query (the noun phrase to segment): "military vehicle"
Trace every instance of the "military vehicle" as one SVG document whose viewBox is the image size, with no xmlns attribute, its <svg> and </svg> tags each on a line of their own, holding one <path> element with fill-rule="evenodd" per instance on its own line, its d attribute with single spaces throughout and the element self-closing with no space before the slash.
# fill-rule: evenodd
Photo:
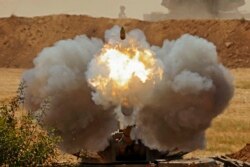
<svg viewBox="0 0 250 167">
<path fill-rule="evenodd" d="M 105 162 L 153 162 L 158 159 L 170 160 L 175 159 L 181 159 L 183 155 L 187 154 L 187 152 L 183 152 L 176 149 L 171 151 L 161 152 L 157 150 L 153 150 L 147 147 L 139 140 L 133 140 L 130 138 L 130 134 L 133 127 L 134 126 L 130 126 L 125 129 L 121 130 L 120 130 L 112 135 L 109 147 L 105 150 L 101 152 L 99 152 L 99 154 Z"/>
</svg>

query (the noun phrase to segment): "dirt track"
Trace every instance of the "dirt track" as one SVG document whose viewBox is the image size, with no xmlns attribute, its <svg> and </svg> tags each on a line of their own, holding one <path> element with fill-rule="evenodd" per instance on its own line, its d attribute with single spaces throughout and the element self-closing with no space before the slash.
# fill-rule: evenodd
<svg viewBox="0 0 250 167">
<path fill-rule="evenodd" d="M 172 40 L 177 38 L 184 33 L 188 33 L 206 38 L 210 41 L 214 42 L 217 47 L 220 59 L 226 66 L 231 68 L 246 67 L 250 67 L 250 21 L 240 20 L 226 20 L 222 21 L 214 20 L 170 20 L 159 22 L 145 22 L 131 19 L 119 20 L 103 18 L 93 18 L 86 16 L 55 15 L 57 16 L 50 16 L 30 18 L 22 18 L 13 16 L 9 18 L 0 18 L 0 67 L 4 67 L 27 68 L 32 66 L 32 60 L 44 47 L 49 46 L 58 40 L 72 38 L 77 35 L 86 34 L 90 37 L 96 37 L 103 38 L 104 31 L 116 24 L 124 26 L 126 30 L 137 28 L 139 28 L 144 31 L 150 43 L 156 45 L 161 45 L 165 38 Z"/>
</svg>

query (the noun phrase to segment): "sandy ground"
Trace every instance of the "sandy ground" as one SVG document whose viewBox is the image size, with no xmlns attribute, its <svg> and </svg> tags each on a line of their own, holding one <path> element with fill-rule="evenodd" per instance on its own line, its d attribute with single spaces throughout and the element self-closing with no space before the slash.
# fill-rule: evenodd
<svg viewBox="0 0 250 167">
<path fill-rule="evenodd" d="M 0 67 L 23 68 L 31 67 L 34 57 L 45 47 L 53 45 L 57 40 L 73 38 L 77 35 L 85 34 L 90 37 L 94 37 L 103 38 L 105 30 L 117 25 L 124 26 L 127 31 L 138 28 L 144 31 L 150 44 L 161 46 L 165 39 L 174 40 L 178 38 L 183 34 L 187 33 L 208 39 L 216 45 L 219 57 L 223 64 L 231 68 L 237 68 L 239 67 L 250 68 L 250 21 L 242 20 L 169 20 L 158 22 L 148 22 L 130 19 L 122 19 L 94 18 L 86 16 L 66 15 L 56 15 L 54 16 L 48 16 L 31 18 L 13 17 L 0 19 Z"/>
<path fill-rule="evenodd" d="M 250 68 L 246 68 L 242 69 L 232 69 L 231 71 L 235 79 L 235 94 L 230 104 L 223 114 L 217 117 L 213 122 L 211 128 L 208 129 L 206 134 L 207 138 L 207 149 L 203 150 L 196 151 L 186 156 L 189 157 L 200 157 L 232 153 L 237 151 L 244 147 L 246 143 L 250 143 L 250 100 Z M 26 70 L 22 69 L 0 68 L 0 101 L 5 101 L 10 98 L 14 96 L 20 80 L 22 73 Z"/>
</svg>

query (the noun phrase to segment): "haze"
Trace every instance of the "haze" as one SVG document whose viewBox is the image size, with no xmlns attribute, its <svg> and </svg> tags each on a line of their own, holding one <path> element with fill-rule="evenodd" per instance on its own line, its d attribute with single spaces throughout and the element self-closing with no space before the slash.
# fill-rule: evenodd
<svg viewBox="0 0 250 167">
<path fill-rule="evenodd" d="M 149 13 L 155 11 L 163 12 L 167 12 L 167 9 L 161 6 L 161 0 L 0 0 L 0 17 L 7 17 L 13 14 L 20 16 L 36 16 L 54 14 L 83 14 L 90 15 L 96 17 L 109 17 L 113 18 L 117 17 L 120 10 L 120 5 L 124 5 L 126 8 L 126 13 L 128 17 L 137 18 L 142 19 L 144 13 Z"/>
<path fill-rule="evenodd" d="M 38 16 L 54 14 L 83 14 L 92 16 L 97 17 L 107 17 L 114 18 L 118 17 L 118 14 L 120 10 L 120 6 L 123 5 L 126 7 L 126 13 L 127 17 L 141 19 L 143 18 L 143 14 L 154 12 L 163 12 L 167 14 L 168 10 L 160 5 L 162 0 L 0 0 L 0 17 L 7 17 L 13 14 L 19 16 L 27 16 L 29 17 L 34 16 Z M 244 12 L 246 11 L 250 11 L 250 3 L 248 0 L 245 6 L 241 7 L 240 11 Z"/>
</svg>

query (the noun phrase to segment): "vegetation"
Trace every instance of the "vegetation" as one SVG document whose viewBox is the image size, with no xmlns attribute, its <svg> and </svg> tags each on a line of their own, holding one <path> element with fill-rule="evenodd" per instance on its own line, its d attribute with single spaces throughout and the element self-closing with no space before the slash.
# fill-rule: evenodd
<svg viewBox="0 0 250 167">
<path fill-rule="evenodd" d="M 53 158 L 55 155 L 55 146 L 58 142 L 58 138 L 52 135 L 48 135 L 48 132 L 43 131 L 38 125 L 34 123 L 30 115 L 28 115 L 17 117 L 15 116 L 18 111 L 20 111 L 20 107 L 23 102 L 23 92 L 24 84 L 20 84 L 18 91 L 18 96 L 12 99 L 9 103 L 5 104 L 0 104 L 0 162 L 0 166 L 4 165 L 13 166 L 38 166 L 47 163 L 49 159 Z"/>
</svg>

